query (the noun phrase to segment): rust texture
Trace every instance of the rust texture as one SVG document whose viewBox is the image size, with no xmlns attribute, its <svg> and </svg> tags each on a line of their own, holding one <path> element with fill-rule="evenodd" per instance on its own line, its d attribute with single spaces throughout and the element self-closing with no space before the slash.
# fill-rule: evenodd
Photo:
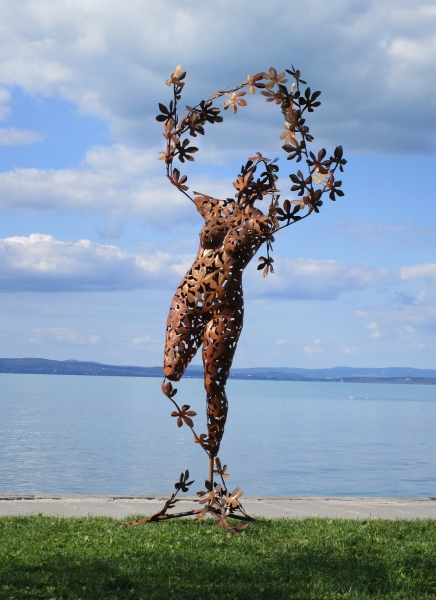
<svg viewBox="0 0 436 600">
<path fill-rule="evenodd" d="M 188 471 L 182 474 L 174 492 L 161 511 L 149 518 L 128 523 L 133 524 L 191 515 L 197 518 L 210 514 L 232 535 L 238 535 L 252 520 L 245 512 L 239 499 L 243 493 L 237 487 L 230 493 L 225 482 L 228 475 L 218 456 L 227 418 L 228 404 L 225 388 L 243 324 L 243 300 L 242 277 L 245 268 L 264 243 L 267 255 L 260 257 L 258 269 L 265 275 L 273 271 L 272 246 L 275 233 L 319 211 L 323 195 L 327 193 L 331 201 L 342 195 L 341 184 L 334 176 L 346 163 L 340 145 L 328 159 L 325 148 L 315 154 L 307 148 L 313 140 L 305 116 L 319 106 L 320 92 L 312 92 L 295 68 L 279 74 L 274 68 L 247 78 L 242 84 L 231 90 L 220 90 L 193 107 L 187 107 L 187 114 L 179 118 L 178 105 L 185 82 L 186 74 L 179 65 L 166 83 L 172 88 L 173 98 L 168 106 L 159 103 L 160 114 L 155 118 L 163 124 L 166 149 L 160 153 L 160 160 L 165 161 L 167 177 L 175 187 L 192 201 L 204 220 L 196 259 L 177 288 L 170 307 L 166 328 L 163 392 L 173 404 L 178 426 L 186 425 L 192 430 L 195 442 L 200 445 L 209 457 L 209 475 L 206 481 L 206 491 L 198 492 L 200 509 L 174 515 L 167 512 L 176 502 L 179 491 L 186 492 L 191 484 Z M 193 198 L 188 192 L 187 177 L 172 165 L 175 159 L 182 163 L 193 161 L 197 149 L 186 136 L 205 135 L 205 126 L 221 122 L 220 108 L 214 105 L 220 98 L 225 97 L 224 110 L 230 109 L 233 114 L 247 104 L 245 87 L 253 95 L 258 88 L 269 104 L 280 108 L 285 122 L 284 131 L 280 136 L 288 160 L 303 161 L 306 172 L 299 170 L 289 175 L 296 198 L 280 202 L 280 193 L 276 186 L 278 169 L 277 160 L 266 159 L 258 152 L 246 162 L 233 185 L 235 198 L 217 199 L 195 191 Z M 171 382 L 178 382 L 201 346 L 206 396 L 206 433 L 195 433 L 193 417 L 197 414 L 187 405 L 179 406 L 175 399 L 176 391 Z M 270 201 L 263 213 L 254 203 L 266 200 Z M 229 516 L 246 522 L 233 526 L 228 520 Z M 286 72 L 294 81 L 288 88 Z"/>
</svg>

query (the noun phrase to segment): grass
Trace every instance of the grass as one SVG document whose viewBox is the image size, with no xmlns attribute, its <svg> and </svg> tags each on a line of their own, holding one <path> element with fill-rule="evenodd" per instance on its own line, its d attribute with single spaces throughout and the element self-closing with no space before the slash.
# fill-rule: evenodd
<svg viewBox="0 0 436 600">
<path fill-rule="evenodd" d="M 436 598 L 436 521 L 335 520 L 321 519 L 263 521 L 255 523 L 238 538 L 227 539 L 225 533 L 209 520 L 197 522 L 182 520 L 124 528 L 111 518 L 56 518 L 39 515 L 32 517 L 0 517 L 0 599 L 72 599 L 76 600 L 155 599 L 281 599 L 406 599 Z"/>
</svg>

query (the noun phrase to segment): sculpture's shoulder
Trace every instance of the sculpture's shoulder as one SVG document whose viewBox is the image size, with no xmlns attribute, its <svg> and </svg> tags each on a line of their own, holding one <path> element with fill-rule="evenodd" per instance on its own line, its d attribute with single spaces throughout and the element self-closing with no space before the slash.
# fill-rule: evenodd
<svg viewBox="0 0 436 600">
<path fill-rule="evenodd" d="M 232 227 L 241 228 L 250 230 L 254 229 L 260 233 L 264 234 L 268 231 L 274 230 L 276 226 L 274 221 L 269 213 L 265 214 L 258 208 L 250 205 L 241 206 L 237 204 L 232 212 L 231 220 L 232 222 Z"/>
</svg>

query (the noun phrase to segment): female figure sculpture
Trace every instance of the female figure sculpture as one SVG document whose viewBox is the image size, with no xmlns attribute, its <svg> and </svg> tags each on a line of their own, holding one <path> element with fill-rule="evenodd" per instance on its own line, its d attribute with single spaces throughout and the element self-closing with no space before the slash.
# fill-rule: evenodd
<svg viewBox="0 0 436 600">
<path fill-rule="evenodd" d="M 179 427 L 186 423 L 209 458 L 209 478 L 206 484 L 206 492 L 198 492 L 203 509 L 168 515 L 167 510 L 173 507 L 179 490 L 186 492 L 193 481 L 188 482 L 189 472 L 182 473 L 175 492 L 156 515 L 131 524 L 195 514 L 199 518 L 209 513 L 236 536 L 245 525 L 232 526 L 227 520 L 228 516 L 250 522 L 239 501 L 242 492 L 237 488 L 230 494 L 224 480 L 227 476 L 218 456 L 227 416 L 228 406 L 225 387 L 243 323 L 242 273 L 261 245 L 266 244 L 267 256 L 259 258 L 265 277 L 269 271 L 273 272 L 271 253 L 274 233 L 320 210 L 323 193 L 327 193 L 332 201 L 343 194 L 340 181 L 335 180 L 335 171 L 346 163 L 340 145 L 327 160 L 325 148 L 315 155 L 307 149 L 312 140 L 304 115 L 320 105 L 318 92 L 311 93 L 310 88 L 301 89 L 306 83 L 297 69 L 285 70 L 295 79 L 290 88 L 286 87 L 285 73 L 279 73 L 272 67 L 266 72 L 247 77 L 241 85 L 232 90 L 222 89 L 193 107 L 187 107 L 187 113 L 179 119 L 178 106 L 186 74 L 179 65 L 166 83 L 173 89 L 173 98 L 168 107 L 159 103 L 161 113 L 155 118 L 163 123 L 167 149 L 160 153 L 160 160 L 165 161 L 167 176 L 171 183 L 191 200 L 205 220 L 200 236 L 200 245 L 196 259 L 176 290 L 169 312 L 166 329 L 163 391 L 177 409 L 173 413 Z M 192 160 L 197 150 L 184 135 L 188 133 L 192 137 L 205 134 L 204 125 L 222 122 L 219 108 L 213 106 L 214 101 L 225 95 L 224 109 L 231 108 L 233 114 L 246 104 L 244 87 L 253 95 L 258 87 L 267 101 L 279 105 L 285 121 L 285 130 L 280 136 L 288 159 L 306 162 L 307 172 L 304 176 L 301 170 L 289 175 L 292 182 L 291 191 L 296 192 L 299 199 L 286 200 L 280 205 L 276 186 L 278 167 L 276 163 L 258 153 L 246 162 L 233 185 L 236 191 L 235 199 L 220 200 L 194 191 L 194 199 L 188 194 L 187 177 L 172 165 L 176 158 L 182 163 Z M 196 413 L 187 405 L 180 407 L 174 399 L 176 392 L 170 382 L 179 381 L 201 344 L 204 369 L 207 412 L 207 434 L 196 435 L 192 418 Z M 253 204 L 270 197 L 268 211 L 264 213 Z M 214 473 L 221 478 L 222 485 L 214 483 Z M 255 177 L 258 169 L 263 171 Z"/>
<path fill-rule="evenodd" d="M 178 287 L 172 302 L 167 322 L 164 364 L 164 376 L 171 381 L 178 381 L 201 344 L 204 369 L 204 379 L 207 396 L 207 436 L 201 444 L 209 451 L 211 460 L 217 456 L 226 421 L 228 405 L 225 387 L 243 323 L 243 308 L 242 275 L 244 269 L 262 244 L 269 238 L 276 227 L 275 220 L 249 204 L 219 200 L 206 196 L 195 196 L 194 203 L 206 222 L 200 233 L 200 246 L 194 263 Z"/>
</svg>

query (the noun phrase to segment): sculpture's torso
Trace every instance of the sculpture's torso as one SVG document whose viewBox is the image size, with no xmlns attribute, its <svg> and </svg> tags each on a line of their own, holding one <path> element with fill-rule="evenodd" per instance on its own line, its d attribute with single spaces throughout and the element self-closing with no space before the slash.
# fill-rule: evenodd
<svg viewBox="0 0 436 600">
<path fill-rule="evenodd" d="M 251 206 L 243 207 L 234 202 L 226 202 L 202 196 L 195 198 L 197 208 L 205 219 L 205 224 L 200 233 L 200 247 L 194 262 L 177 289 L 175 299 L 183 299 L 190 308 L 203 314 L 215 314 L 223 308 L 231 308 L 242 307 L 242 275 L 243 271 L 259 248 L 275 228 L 269 217 L 264 215 L 261 211 Z"/>
</svg>

